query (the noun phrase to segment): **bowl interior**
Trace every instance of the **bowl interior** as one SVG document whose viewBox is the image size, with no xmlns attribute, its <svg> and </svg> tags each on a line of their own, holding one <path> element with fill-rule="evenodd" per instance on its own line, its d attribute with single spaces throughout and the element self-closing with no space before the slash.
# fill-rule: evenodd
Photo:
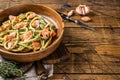
<svg viewBox="0 0 120 80">
<path fill-rule="evenodd" d="M 33 52 L 29 52 L 29 54 L 27 53 L 28 54 L 24 53 L 19 53 L 21 54 L 17 53 L 16 53 L 8 51 L 2 47 L 0 45 L 0 51 L 4 53 L 12 54 L 17 55 L 25 55 L 34 54 L 39 52 L 39 53 L 43 51 L 44 51 L 49 48 L 56 43 L 57 43 L 62 36 L 63 32 L 63 23 L 61 17 L 52 9 L 48 7 L 41 5 L 26 4 L 22 5 L 18 5 L 7 9 L 1 12 L 0 13 L 0 25 L 1 25 L 3 21 L 7 20 L 9 15 L 16 15 L 16 16 L 20 14 L 20 13 L 24 13 L 30 11 L 35 12 L 35 13 L 49 17 L 49 19 L 52 19 L 52 21 L 56 26 L 58 28 L 57 31 L 57 35 L 55 39 L 54 40 L 51 45 L 49 45 L 46 49 L 39 51 Z"/>
</svg>

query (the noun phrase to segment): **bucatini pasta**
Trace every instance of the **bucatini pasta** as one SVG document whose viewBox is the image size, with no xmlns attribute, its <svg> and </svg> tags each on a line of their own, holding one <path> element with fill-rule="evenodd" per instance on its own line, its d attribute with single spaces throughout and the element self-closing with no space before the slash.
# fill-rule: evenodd
<svg viewBox="0 0 120 80">
<path fill-rule="evenodd" d="M 6 49 L 10 51 L 17 52 L 24 52 L 35 51 L 43 49 L 47 47 L 52 42 L 52 38 L 56 36 L 56 29 L 55 25 L 45 18 L 44 17 L 33 12 L 29 12 L 25 13 L 22 13 L 17 16 L 9 15 L 9 20 L 6 21 L 2 23 L 2 25 L 0 27 L 0 46 L 2 46 Z"/>
</svg>

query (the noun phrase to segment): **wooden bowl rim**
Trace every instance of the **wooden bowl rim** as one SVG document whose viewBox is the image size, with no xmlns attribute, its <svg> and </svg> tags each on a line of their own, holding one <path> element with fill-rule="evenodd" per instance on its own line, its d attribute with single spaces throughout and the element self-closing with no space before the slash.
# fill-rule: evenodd
<svg viewBox="0 0 120 80">
<path fill-rule="evenodd" d="M 21 5 L 16 5 L 8 8 L 0 12 L 0 15 L 3 11 L 4 12 L 15 7 L 24 6 L 38 6 L 46 8 L 50 10 L 58 16 L 62 23 L 61 25 L 63 26 L 61 26 L 62 30 L 61 33 L 60 33 L 58 38 L 50 45 L 46 48 L 42 50 L 37 51 L 33 52 L 35 51 L 29 52 L 22 52 L 24 53 L 16 52 L 12 52 L 5 50 L 4 50 L 0 48 L 0 51 L 4 53 L 15 55 L 21 55 L 21 56 L 33 54 L 38 54 L 43 52 L 50 48 L 59 41 L 62 37 L 64 30 L 64 24 L 63 20 L 59 14 L 53 9 L 44 5 L 40 4 L 19 4 Z"/>
</svg>

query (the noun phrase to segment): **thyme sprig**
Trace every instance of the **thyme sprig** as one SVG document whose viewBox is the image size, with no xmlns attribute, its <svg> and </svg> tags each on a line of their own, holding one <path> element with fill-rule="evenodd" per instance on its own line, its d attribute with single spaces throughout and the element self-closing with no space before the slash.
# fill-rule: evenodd
<svg viewBox="0 0 120 80">
<path fill-rule="evenodd" d="M 20 68 L 16 65 L 18 65 L 18 63 L 10 61 L 6 61 L 8 62 L 0 62 L 0 76 L 2 76 L 4 78 L 8 78 L 19 77 L 23 76 L 23 72 L 24 72 L 23 68 Z"/>
</svg>

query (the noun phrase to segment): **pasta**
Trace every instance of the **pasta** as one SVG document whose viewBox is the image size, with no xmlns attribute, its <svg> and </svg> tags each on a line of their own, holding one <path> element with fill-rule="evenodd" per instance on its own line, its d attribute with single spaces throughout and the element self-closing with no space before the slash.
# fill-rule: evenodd
<svg viewBox="0 0 120 80">
<path fill-rule="evenodd" d="M 56 33 L 57 27 L 56 29 L 55 25 L 45 18 L 44 17 L 33 12 L 28 12 L 26 13 L 22 13 L 17 16 L 9 15 L 9 20 L 3 22 L 1 26 L 0 27 L 0 46 L 2 46 L 6 49 L 10 51 L 17 52 L 24 52 L 35 51 L 40 50 L 45 48 L 49 45 L 51 44 L 53 37 L 57 36 L 56 35 Z"/>
</svg>

